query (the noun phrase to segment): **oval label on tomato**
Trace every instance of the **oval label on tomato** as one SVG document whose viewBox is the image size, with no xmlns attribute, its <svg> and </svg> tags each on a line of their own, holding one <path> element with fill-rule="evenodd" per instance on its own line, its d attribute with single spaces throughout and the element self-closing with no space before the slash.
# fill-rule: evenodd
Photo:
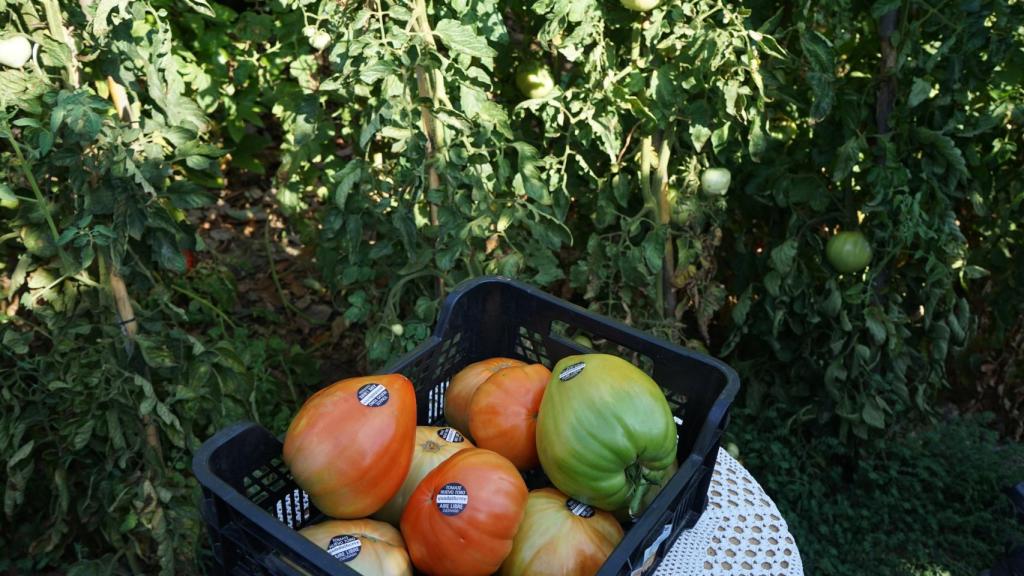
<svg viewBox="0 0 1024 576">
<path fill-rule="evenodd" d="M 582 372 L 585 367 L 585 362 L 577 362 L 563 369 L 559 375 L 559 380 L 564 382 L 576 377 Z"/>
<path fill-rule="evenodd" d="M 327 551 L 330 555 L 343 562 L 348 562 L 357 557 L 361 550 L 361 542 L 357 537 L 350 535 L 339 535 L 332 538 L 328 544 Z"/>
<path fill-rule="evenodd" d="M 464 442 L 464 438 L 456 429 L 449 427 L 444 427 L 437 431 L 437 435 L 444 440 L 451 443 L 459 443 Z"/>
<path fill-rule="evenodd" d="M 365 406 L 370 407 L 378 407 L 387 403 L 389 399 L 389 395 L 388 391 L 382 384 L 376 383 L 371 383 L 360 387 L 357 393 L 359 402 Z"/>
<path fill-rule="evenodd" d="M 584 518 L 591 518 L 595 513 L 594 509 L 590 506 L 571 498 L 566 501 L 566 505 L 572 514 Z"/>
<path fill-rule="evenodd" d="M 447 516 L 455 516 L 465 510 L 468 505 L 468 494 L 464 486 L 455 482 L 444 485 L 435 496 L 435 502 L 438 509 L 441 513 Z"/>
</svg>

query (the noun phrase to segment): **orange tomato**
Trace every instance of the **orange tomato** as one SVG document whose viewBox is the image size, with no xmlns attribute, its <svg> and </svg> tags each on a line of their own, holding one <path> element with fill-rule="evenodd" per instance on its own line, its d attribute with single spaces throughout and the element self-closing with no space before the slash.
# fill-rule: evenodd
<svg viewBox="0 0 1024 576">
<path fill-rule="evenodd" d="M 477 362 L 466 366 L 453 377 L 445 394 L 445 416 L 447 423 L 463 433 L 469 433 L 468 409 L 472 398 L 479 386 L 490 376 L 501 369 L 513 366 L 524 366 L 524 362 L 514 359 L 497 357 Z"/>
<path fill-rule="evenodd" d="M 285 437 L 283 457 L 299 487 L 306 491 L 317 508 L 334 518 L 362 518 L 378 510 L 395 494 L 406 477 L 412 457 L 416 423 L 416 399 L 412 383 L 402 375 L 391 374 L 345 379 L 320 390 L 306 401 L 292 421 Z"/>
<path fill-rule="evenodd" d="M 539 461 L 536 444 L 537 418 L 544 393 L 551 375 L 550 371 L 541 364 L 511 367 L 496 372 L 480 385 L 471 401 L 469 409 L 469 431 L 479 447 L 492 450 L 506 457 L 519 469 L 524 471 L 538 467 Z"/>
<path fill-rule="evenodd" d="M 516 469 L 507 459 L 489 450 L 473 448 L 458 452 L 429 473 L 413 492 L 402 515 L 401 528 L 412 562 L 421 571 L 432 576 L 485 576 L 495 573 L 511 549 L 513 540 L 522 519 L 528 494 L 525 483 Z"/>
<path fill-rule="evenodd" d="M 554 488 L 543 488 L 530 492 L 522 522 L 514 540 L 512 549 L 501 567 L 500 576 L 593 576 L 601 567 L 623 536 L 623 528 L 610 513 L 588 506 L 570 498 Z"/>
<path fill-rule="evenodd" d="M 387 522 L 395 526 L 399 525 L 402 512 L 412 492 L 427 474 L 451 456 L 464 449 L 473 447 L 472 443 L 452 427 L 418 426 L 416 432 L 416 437 L 412 462 L 408 473 L 402 485 L 397 492 L 373 517 Z"/>
<path fill-rule="evenodd" d="M 299 533 L 363 576 L 413 576 L 412 567 L 400 532 L 389 524 L 373 520 L 362 519 L 358 520 L 330 520 L 301 529 Z"/>
</svg>

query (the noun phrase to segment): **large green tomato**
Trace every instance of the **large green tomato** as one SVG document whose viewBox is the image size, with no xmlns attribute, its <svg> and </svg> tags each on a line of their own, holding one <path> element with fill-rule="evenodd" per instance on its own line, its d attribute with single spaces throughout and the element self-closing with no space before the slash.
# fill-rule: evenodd
<svg viewBox="0 0 1024 576">
<path fill-rule="evenodd" d="M 728 190 L 731 183 L 731 174 L 729 170 L 725 168 L 711 168 L 704 170 L 701 176 L 701 185 L 704 192 L 709 195 L 716 196 L 724 195 Z"/>
<path fill-rule="evenodd" d="M 554 80 L 549 69 L 541 62 L 531 60 L 520 65 L 516 72 L 516 84 L 520 91 L 528 98 L 533 99 L 542 98 L 550 93 L 554 87 Z"/>
<path fill-rule="evenodd" d="M 0 40 L 0 65 L 12 68 L 21 68 L 30 60 L 32 53 L 32 43 L 26 38 L 22 36 L 14 36 Z"/>
<path fill-rule="evenodd" d="M 872 248 L 862 232 L 858 231 L 842 231 L 828 240 L 826 247 L 826 256 L 831 265 L 840 272 L 847 273 L 856 272 L 865 268 L 871 261 L 873 254 Z"/>
<path fill-rule="evenodd" d="M 581 502 L 610 511 L 624 509 L 639 510 L 646 492 L 659 484 L 669 472 L 676 455 L 677 432 L 671 411 L 663 392 L 651 378 L 630 363 L 615 356 L 603 354 L 586 354 L 566 357 L 556 364 L 540 407 L 536 434 L 537 448 L 543 470 L 557 488 Z"/>
<path fill-rule="evenodd" d="M 642 12 L 649 11 L 656 7 L 660 2 L 660 0 L 620 0 L 622 5 L 629 10 Z"/>
</svg>

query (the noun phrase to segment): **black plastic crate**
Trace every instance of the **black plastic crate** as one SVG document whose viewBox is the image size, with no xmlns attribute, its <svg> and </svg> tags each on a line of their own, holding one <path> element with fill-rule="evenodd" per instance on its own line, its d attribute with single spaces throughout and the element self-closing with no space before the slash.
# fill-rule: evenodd
<svg viewBox="0 0 1024 576">
<path fill-rule="evenodd" d="M 516 281 L 498 277 L 485 277 L 463 283 L 446 298 L 432 337 L 381 372 L 405 374 L 416 386 L 419 425 L 436 425 L 443 422 L 444 393 L 451 377 L 467 364 L 495 356 L 514 357 L 551 366 L 564 356 L 592 351 L 571 339 L 575 334 L 587 335 L 601 352 L 616 353 L 646 370 L 664 390 L 677 421 L 679 470 L 639 519 L 628 526 L 623 539 L 600 570 L 599 576 L 651 574 L 681 532 L 693 526 L 707 505 L 707 493 L 729 408 L 740 386 L 736 372 L 721 361 L 650 336 Z M 202 445 L 193 460 L 193 471 L 202 488 L 201 514 L 209 530 L 216 570 L 223 574 L 292 576 L 302 574 L 353 576 L 357 574 L 297 533 L 297 529 L 324 519 L 294 482 L 281 459 L 282 441 L 258 424 L 239 423 L 221 431 Z M 547 482 L 542 476 L 527 478 L 531 488 Z"/>
</svg>

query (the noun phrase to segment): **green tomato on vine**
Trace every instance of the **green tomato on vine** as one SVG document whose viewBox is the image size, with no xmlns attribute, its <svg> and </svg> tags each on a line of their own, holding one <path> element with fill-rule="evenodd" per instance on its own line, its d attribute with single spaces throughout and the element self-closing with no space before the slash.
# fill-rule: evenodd
<svg viewBox="0 0 1024 576">
<path fill-rule="evenodd" d="M 628 10 L 642 12 L 649 11 L 658 6 L 661 0 L 620 0 L 623 7 L 627 8 Z"/>
<path fill-rule="evenodd" d="M 844 231 L 835 235 L 828 240 L 826 247 L 826 256 L 830 264 L 838 271 L 842 273 L 852 273 L 864 269 L 870 262 L 873 256 L 873 252 L 870 244 L 863 233 L 859 231 Z"/>
<path fill-rule="evenodd" d="M 542 98 L 548 95 L 554 88 L 554 79 L 549 68 L 540 61 L 532 60 L 520 65 L 516 72 L 516 84 L 523 95 L 530 99 Z"/>
<path fill-rule="evenodd" d="M 317 30 L 308 40 L 310 45 L 317 51 L 321 51 L 329 45 L 331 41 L 331 36 L 325 30 Z"/>
<path fill-rule="evenodd" d="M 703 191 L 710 196 L 723 196 L 728 190 L 731 183 L 731 174 L 729 170 L 725 168 L 710 168 L 701 173 L 701 186 Z"/>
<path fill-rule="evenodd" d="M 11 68 L 21 68 L 31 59 L 32 53 L 32 44 L 28 39 L 23 36 L 13 36 L 0 41 L 0 65 Z"/>
</svg>

